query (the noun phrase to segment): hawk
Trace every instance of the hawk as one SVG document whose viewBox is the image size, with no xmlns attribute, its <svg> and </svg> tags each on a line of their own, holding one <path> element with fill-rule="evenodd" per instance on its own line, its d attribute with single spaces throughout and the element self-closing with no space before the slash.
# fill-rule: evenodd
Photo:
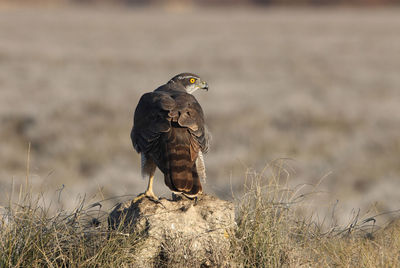
<svg viewBox="0 0 400 268">
<path fill-rule="evenodd" d="M 158 199 L 153 192 L 152 188 L 155 170 L 157 166 L 164 175 L 165 183 L 173 193 L 181 193 L 190 198 L 194 198 L 202 192 L 201 179 L 205 179 L 205 167 L 202 153 L 207 153 L 209 146 L 209 135 L 205 124 L 203 111 L 200 105 L 192 93 L 199 89 L 208 90 L 208 84 L 195 74 L 187 73 L 182 73 L 175 76 L 165 84 L 159 87 L 152 92 L 146 93 L 141 97 L 135 110 L 133 126 L 131 133 L 131 140 L 136 151 L 141 154 L 141 171 L 143 179 L 148 176 L 149 180 L 147 190 L 136 198 L 135 201 L 145 196 L 154 200 Z"/>
</svg>

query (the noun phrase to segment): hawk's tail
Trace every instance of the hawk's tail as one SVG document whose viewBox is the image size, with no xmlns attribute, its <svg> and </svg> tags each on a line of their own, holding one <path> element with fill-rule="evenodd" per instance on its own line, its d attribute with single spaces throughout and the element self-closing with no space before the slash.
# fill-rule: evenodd
<svg viewBox="0 0 400 268">
<path fill-rule="evenodd" d="M 172 127 L 167 143 L 167 149 L 166 156 L 168 160 L 167 171 L 165 174 L 165 184 L 173 191 L 182 192 L 189 196 L 196 196 L 197 194 L 202 192 L 202 188 L 196 166 L 196 159 L 192 160 L 191 150 L 190 135 L 186 128 L 176 128 Z"/>
</svg>

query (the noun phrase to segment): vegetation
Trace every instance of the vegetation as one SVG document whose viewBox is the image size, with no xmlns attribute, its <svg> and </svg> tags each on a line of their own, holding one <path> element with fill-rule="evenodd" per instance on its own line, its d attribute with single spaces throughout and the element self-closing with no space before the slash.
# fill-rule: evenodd
<svg viewBox="0 0 400 268">
<path fill-rule="evenodd" d="M 273 175 L 269 179 L 265 179 L 262 174 L 253 174 L 248 181 L 247 192 L 244 198 L 238 203 L 237 220 L 238 227 L 232 240 L 236 262 L 246 267 L 278 267 L 282 266 L 297 267 L 303 266 L 308 267 L 399 267 L 400 225 L 395 222 L 380 230 L 375 224 L 375 217 L 370 217 L 363 219 L 358 215 L 346 226 L 331 225 L 328 231 L 322 223 L 315 222 L 311 217 L 300 217 L 296 212 L 304 206 L 306 194 L 297 195 L 295 191 L 288 189 L 279 183 L 279 176 Z"/>
<path fill-rule="evenodd" d="M 7 212 L 2 218 L 0 224 L 0 267 L 121 267 L 128 266 L 131 261 L 130 254 L 137 247 L 139 240 L 137 236 L 124 234 L 117 231 L 113 232 L 107 232 L 106 225 L 98 220 L 105 217 L 98 218 L 92 216 L 94 206 L 86 207 L 81 206 L 72 212 L 60 211 L 54 216 L 49 215 L 47 209 L 39 206 L 38 199 L 33 199 L 28 193 L 22 201 L 7 208 Z"/>
<path fill-rule="evenodd" d="M 379 230 L 373 225 L 374 217 L 363 220 L 359 217 L 355 219 L 346 227 L 334 226 L 323 232 L 324 227 L 310 217 L 301 216 L 297 213 L 303 206 L 306 195 L 287 188 L 286 184 L 280 181 L 284 174 L 282 166 L 277 168 L 269 168 L 265 170 L 273 170 L 270 175 L 251 173 L 247 174 L 245 183 L 246 193 L 242 198 L 236 200 L 237 210 L 237 228 L 230 233 L 232 248 L 231 262 L 244 267 L 278 267 L 282 266 L 297 267 L 301 266 L 312 267 L 399 267 L 400 228 L 396 227 Z M 0 219 L 0 267 L 128 267 L 132 261 L 132 253 L 140 247 L 140 235 L 125 233 L 119 230 L 109 231 L 107 227 L 107 212 L 101 211 L 101 202 L 85 206 L 84 199 L 73 212 L 61 210 L 54 214 L 49 212 L 49 207 L 40 206 L 40 196 L 34 197 L 29 191 L 29 183 L 20 190 L 18 203 L 8 205 Z"/>
</svg>

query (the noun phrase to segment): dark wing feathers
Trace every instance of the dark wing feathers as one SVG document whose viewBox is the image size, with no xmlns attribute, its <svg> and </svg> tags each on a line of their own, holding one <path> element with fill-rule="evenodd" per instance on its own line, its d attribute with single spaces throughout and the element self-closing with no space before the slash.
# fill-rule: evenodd
<svg viewBox="0 0 400 268">
<path fill-rule="evenodd" d="M 159 138 L 161 133 L 170 131 L 170 127 L 168 110 L 173 109 L 175 105 L 175 101 L 167 94 L 150 92 L 143 95 L 139 101 L 134 114 L 134 125 L 131 134 L 133 145 L 137 151 L 146 153 L 154 147 L 155 143 Z"/>
<path fill-rule="evenodd" d="M 141 98 L 135 111 L 134 124 L 131 134 L 132 141 L 135 148 L 138 152 L 147 152 L 155 147 L 153 143 L 157 141 L 162 133 L 169 132 L 171 125 L 171 121 L 176 122 L 182 127 L 187 127 L 193 138 L 193 146 L 205 152 L 206 152 L 208 147 L 207 143 L 207 135 L 204 124 L 204 115 L 201 107 L 195 98 L 191 95 L 186 93 L 178 92 L 174 93 L 159 91 L 144 94 Z"/>
<path fill-rule="evenodd" d="M 191 145 L 191 157 L 193 162 L 197 157 L 197 152 L 200 150 L 205 152 L 208 146 L 207 143 L 204 120 L 204 115 L 201 107 L 197 101 L 192 95 L 188 94 L 181 94 L 175 98 L 177 105 L 175 109 L 178 110 L 179 116 L 177 119 L 172 118 L 173 122 L 175 119 L 181 127 L 187 127 L 191 135 L 190 143 Z"/>
</svg>

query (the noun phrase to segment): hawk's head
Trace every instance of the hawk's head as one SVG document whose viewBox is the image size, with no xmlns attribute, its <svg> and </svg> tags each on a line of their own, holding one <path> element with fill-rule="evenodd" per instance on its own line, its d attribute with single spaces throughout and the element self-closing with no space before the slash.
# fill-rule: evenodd
<svg viewBox="0 0 400 268">
<path fill-rule="evenodd" d="M 192 93 L 198 89 L 203 89 L 208 91 L 208 84 L 204 81 L 202 81 L 200 77 L 194 74 L 190 73 L 182 73 L 173 77 L 169 82 L 170 83 L 175 83 L 179 85 L 183 86 L 187 93 Z"/>
</svg>

